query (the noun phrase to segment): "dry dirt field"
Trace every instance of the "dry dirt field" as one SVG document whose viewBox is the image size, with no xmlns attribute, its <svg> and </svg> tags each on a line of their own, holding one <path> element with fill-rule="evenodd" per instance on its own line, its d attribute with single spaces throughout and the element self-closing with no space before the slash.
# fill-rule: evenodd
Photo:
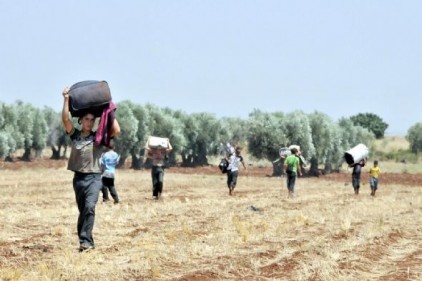
<svg viewBox="0 0 422 281">
<path fill-rule="evenodd" d="M 149 171 L 118 170 L 116 184 L 122 204 L 97 203 L 94 231 L 96 249 L 79 254 L 76 230 L 77 209 L 72 188 L 72 173 L 65 169 L 65 161 L 44 161 L 26 163 L 0 163 L 0 280 L 274 280 L 422 280 L 422 174 L 408 174 L 385 172 L 380 181 L 380 188 L 375 198 L 371 197 L 366 177 L 362 175 L 361 195 L 354 196 L 349 171 L 316 178 L 298 178 L 295 199 L 288 199 L 284 179 L 266 176 L 272 172 L 269 168 L 250 168 L 241 171 L 234 196 L 229 196 L 225 183 L 226 177 L 214 167 L 195 169 L 173 168 L 166 170 L 163 200 L 151 201 L 151 185 Z"/>
</svg>

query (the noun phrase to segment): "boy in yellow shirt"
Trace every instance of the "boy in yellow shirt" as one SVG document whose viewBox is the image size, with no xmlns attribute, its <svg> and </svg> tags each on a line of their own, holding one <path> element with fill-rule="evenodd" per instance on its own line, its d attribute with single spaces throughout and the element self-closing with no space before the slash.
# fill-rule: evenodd
<svg viewBox="0 0 422 281">
<path fill-rule="evenodd" d="M 376 192 L 378 186 L 378 182 L 379 176 L 381 172 L 380 168 L 378 166 L 378 162 L 379 161 L 375 160 L 373 166 L 374 167 L 371 167 L 369 172 L 370 176 L 371 195 L 371 196 L 375 196 L 375 192 Z"/>
</svg>

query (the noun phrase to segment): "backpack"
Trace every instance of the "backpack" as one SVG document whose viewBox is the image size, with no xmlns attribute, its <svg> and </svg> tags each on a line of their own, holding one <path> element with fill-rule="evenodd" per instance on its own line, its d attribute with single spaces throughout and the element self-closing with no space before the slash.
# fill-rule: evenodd
<svg viewBox="0 0 422 281">
<path fill-rule="evenodd" d="M 287 175 L 288 173 L 289 175 L 295 173 L 293 171 L 293 167 L 289 165 L 287 165 L 286 171 Z"/>
<path fill-rule="evenodd" d="M 218 166 L 221 172 L 223 173 L 227 173 L 227 169 L 229 164 L 228 161 L 224 158 L 222 159 L 221 160 Z"/>
</svg>

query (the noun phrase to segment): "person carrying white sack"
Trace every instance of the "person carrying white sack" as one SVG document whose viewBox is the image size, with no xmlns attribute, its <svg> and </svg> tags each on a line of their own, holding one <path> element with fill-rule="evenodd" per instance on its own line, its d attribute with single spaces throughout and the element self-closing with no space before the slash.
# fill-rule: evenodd
<svg viewBox="0 0 422 281">
<path fill-rule="evenodd" d="M 154 140 L 162 141 L 164 138 L 149 137 L 145 147 L 147 156 L 148 158 L 152 159 L 152 163 L 151 174 L 152 182 L 153 188 L 152 186 L 153 199 L 157 200 L 160 199 L 161 195 L 163 191 L 163 185 L 164 175 L 165 161 L 166 157 L 170 154 L 173 149 L 168 138 L 164 139 L 166 141 L 157 145 L 151 145 Z"/>
</svg>

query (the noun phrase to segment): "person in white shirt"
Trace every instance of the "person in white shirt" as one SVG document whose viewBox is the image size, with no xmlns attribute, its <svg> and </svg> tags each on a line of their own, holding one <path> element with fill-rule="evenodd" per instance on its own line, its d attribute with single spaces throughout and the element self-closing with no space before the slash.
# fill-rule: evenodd
<svg viewBox="0 0 422 281">
<path fill-rule="evenodd" d="M 243 166 L 245 170 L 246 168 L 243 157 L 241 155 L 241 148 L 237 147 L 234 154 L 233 154 L 228 158 L 229 166 L 227 173 L 228 174 L 227 183 L 229 190 L 229 195 L 233 195 L 233 193 L 237 183 L 238 173 L 240 162 Z"/>
</svg>

